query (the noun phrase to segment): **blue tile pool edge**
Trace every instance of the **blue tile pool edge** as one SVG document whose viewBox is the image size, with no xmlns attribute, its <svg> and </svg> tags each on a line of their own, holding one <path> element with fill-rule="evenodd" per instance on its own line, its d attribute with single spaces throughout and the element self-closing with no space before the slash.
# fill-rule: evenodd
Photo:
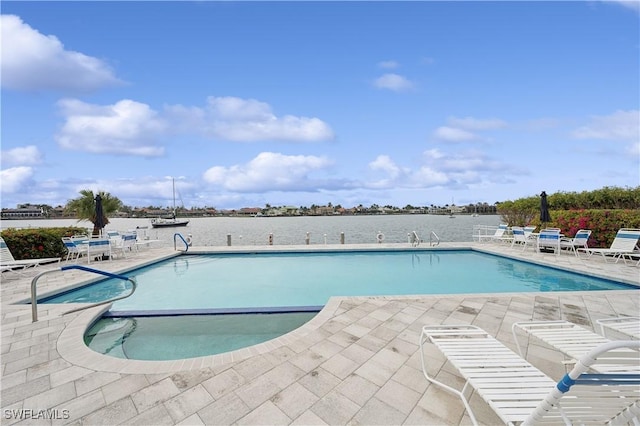
<svg viewBox="0 0 640 426">
<path fill-rule="evenodd" d="M 296 306 L 274 307 L 223 308 L 201 309 L 156 310 L 134 311 L 108 311 L 103 314 L 102 318 L 117 317 L 146 317 L 169 316 L 211 315 L 242 315 L 265 314 L 307 313 L 319 312 L 323 309 L 324 305 L 316 306 Z"/>
</svg>

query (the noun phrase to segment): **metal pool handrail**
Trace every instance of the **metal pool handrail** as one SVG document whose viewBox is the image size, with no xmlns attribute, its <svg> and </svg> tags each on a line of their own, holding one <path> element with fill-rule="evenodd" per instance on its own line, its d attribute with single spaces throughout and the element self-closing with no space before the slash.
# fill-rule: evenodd
<svg viewBox="0 0 640 426">
<path fill-rule="evenodd" d="M 435 246 L 439 245 L 440 241 L 440 239 L 437 234 L 433 231 L 431 231 L 430 234 L 429 238 L 429 242 L 430 246 Z M 434 245 L 433 240 L 434 237 L 436 241 Z"/>
<path fill-rule="evenodd" d="M 31 286 L 32 322 L 38 322 L 37 313 L 37 282 L 40 277 L 53 272 L 64 271 L 72 269 L 77 269 L 102 275 L 112 278 L 120 279 L 132 282 L 132 288 L 129 294 L 121 296 L 115 298 L 74 309 L 66 312 L 63 315 L 94 307 L 113 302 L 129 297 L 134 294 L 137 287 L 136 281 L 132 278 L 103 271 L 79 265 L 68 265 L 57 269 L 53 269 L 41 272 L 32 279 Z"/>
<path fill-rule="evenodd" d="M 176 240 L 178 236 L 184 243 L 186 247 L 185 252 L 187 252 L 189 248 L 189 242 L 179 233 L 175 233 L 174 236 L 174 249 L 178 249 L 177 248 Z"/>
<path fill-rule="evenodd" d="M 408 234 L 408 238 L 409 242 L 413 247 L 417 247 L 420 243 L 421 241 L 416 231 L 412 231 L 412 232 Z"/>
</svg>

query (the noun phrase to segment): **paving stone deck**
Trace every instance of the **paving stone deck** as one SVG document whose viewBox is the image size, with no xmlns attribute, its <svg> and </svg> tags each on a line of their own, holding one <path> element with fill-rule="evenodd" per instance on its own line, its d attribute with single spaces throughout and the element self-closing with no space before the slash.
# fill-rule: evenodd
<svg viewBox="0 0 640 426">
<path fill-rule="evenodd" d="M 64 315 L 70 305 L 39 305 L 37 322 L 32 322 L 31 305 L 16 303 L 29 299 L 31 278 L 2 273 L 1 394 L 2 424 L 167 425 L 336 425 L 353 424 L 382 425 L 460 425 L 471 424 L 459 400 L 428 383 L 422 374 L 418 341 L 422 325 L 464 323 L 481 326 L 515 351 L 510 325 L 517 321 L 565 319 L 592 329 L 597 319 L 621 315 L 637 315 L 640 311 L 640 290 L 588 292 L 444 295 L 411 297 L 333 297 L 319 315 L 300 329 L 272 341 L 229 353 L 186 360 L 157 362 L 121 360 L 97 354 L 83 345 L 82 336 L 88 325 L 107 308 L 99 307 Z M 622 281 L 640 286 L 640 267 L 606 263 L 599 259 L 581 260 L 567 253 L 560 256 L 526 253 L 509 249 L 506 245 L 465 243 L 461 246 L 523 258 L 558 267 Z M 94 268 L 118 272 L 176 254 L 175 250 L 161 247 L 142 250 L 137 256 L 90 264 Z M 556 380 L 564 374 L 560 355 L 549 348 L 522 339 L 529 360 Z M 65 271 L 41 277 L 37 293 L 46 294 L 93 278 L 80 271 Z M 436 349 L 425 347 L 430 373 L 460 389 L 463 382 Z M 477 418 L 484 424 L 499 424 L 499 418 L 475 395 L 470 400 Z"/>
</svg>

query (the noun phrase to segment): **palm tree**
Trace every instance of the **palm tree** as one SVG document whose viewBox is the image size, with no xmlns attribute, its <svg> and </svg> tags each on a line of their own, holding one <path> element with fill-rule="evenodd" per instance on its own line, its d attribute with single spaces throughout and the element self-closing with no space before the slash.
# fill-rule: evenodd
<svg viewBox="0 0 640 426">
<path fill-rule="evenodd" d="M 68 201 L 65 207 L 65 212 L 75 214 L 78 219 L 78 221 L 87 220 L 94 224 L 93 235 L 99 235 L 101 230 L 96 224 L 95 197 L 99 194 L 102 199 L 103 211 L 106 218 L 106 224 L 109 224 L 108 216 L 122 208 L 123 204 L 117 197 L 114 197 L 109 193 L 100 190 L 96 195 L 90 190 L 80 190 L 81 197 Z"/>
</svg>

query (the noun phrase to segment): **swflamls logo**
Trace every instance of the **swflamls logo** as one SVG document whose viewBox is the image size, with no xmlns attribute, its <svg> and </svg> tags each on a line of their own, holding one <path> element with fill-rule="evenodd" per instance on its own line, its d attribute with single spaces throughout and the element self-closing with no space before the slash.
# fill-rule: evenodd
<svg viewBox="0 0 640 426">
<path fill-rule="evenodd" d="M 32 409 L 3 409 L 3 415 L 6 420 L 13 419 L 21 420 L 28 419 L 34 419 L 63 420 L 70 418 L 69 410 L 65 409 L 44 409 L 40 410 Z"/>
</svg>

